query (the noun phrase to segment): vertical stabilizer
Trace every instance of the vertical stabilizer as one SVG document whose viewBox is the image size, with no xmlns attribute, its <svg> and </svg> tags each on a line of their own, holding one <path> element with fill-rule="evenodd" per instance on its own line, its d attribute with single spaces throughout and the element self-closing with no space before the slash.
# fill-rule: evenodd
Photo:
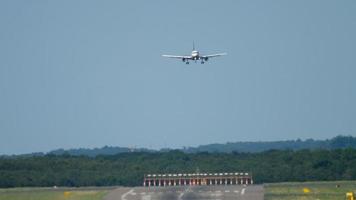
<svg viewBox="0 0 356 200">
<path fill-rule="evenodd" d="M 193 52 L 195 49 L 195 44 L 193 40 Z"/>
</svg>

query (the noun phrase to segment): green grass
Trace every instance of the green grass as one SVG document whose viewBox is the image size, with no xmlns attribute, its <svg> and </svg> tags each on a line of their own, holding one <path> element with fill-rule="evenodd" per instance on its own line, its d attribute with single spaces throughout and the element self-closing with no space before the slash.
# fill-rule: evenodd
<svg viewBox="0 0 356 200">
<path fill-rule="evenodd" d="M 346 199 L 346 192 L 356 192 L 356 181 L 335 181 L 333 182 L 314 182 L 292 183 L 285 183 L 265 184 L 265 199 L 268 200 L 319 200 L 336 200 L 340 199 L 341 200 Z M 304 189 L 311 191 L 304 193 Z M 336 186 L 339 185 L 339 187 Z"/>
<path fill-rule="evenodd" d="M 109 190 L 110 189 L 88 188 L 62 188 L 58 189 L 48 188 L 13 188 L 11 189 L 0 189 L 0 200 L 58 200 L 102 200 Z"/>
</svg>

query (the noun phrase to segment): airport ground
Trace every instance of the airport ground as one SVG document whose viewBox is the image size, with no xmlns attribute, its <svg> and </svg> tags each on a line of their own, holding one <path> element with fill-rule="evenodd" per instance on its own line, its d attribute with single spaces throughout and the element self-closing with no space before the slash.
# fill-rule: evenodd
<svg viewBox="0 0 356 200">
<path fill-rule="evenodd" d="M 356 181 L 326 181 L 324 182 L 319 182 L 287 183 L 265 184 L 265 192 L 264 199 L 267 200 L 318 200 L 316 199 L 323 200 L 329 200 L 346 199 L 346 192 L 352 192 L 356 193 Z"/>
<path fill-rule="evenodd" d="M 230 199 L 253 200 L 265 199 L 268 200 L 309 200 L 314 199 L 326 200 L 345 199 L 345 193 L 351 191 L 356 192 L 356 181 L 333 181 L 331 182 L 315 182 L 293 183 L 281 183 L 245 186 L 212 186 L 214 187 L 204 186 L 184 187 L 182 186 L 161 188 L 127 187 L 96 187 L 74 188 L 22 188 L 0 189 L 0 200 L 86 200 L 143 200 L 166 199 L 176 199 L 180 200 L 189 199 Z"/>
<path fill-rule="evenodd" d="M 119 188 L 109 193 L 104 199 L 107 200 L 118 200 L 116 199 L 125 200 L 174 200 L 172 199 L 181 200 L 197 200 L 201 199 L 208 200 L 231 200 L 235 199 L 250 200 L 263 200 L 264 193 L 262 185 L 252 185 L 248 186 L 240 185 L 215 185 L 213 186 L 185 186 L 163 187 L 153 187 L 149 188 L 147 187 L 125 188 Z"/>
<path fill-rule="evenodd" d="M 18 188 L 0 189 L 0 200 L 102 200 L 108 193 L 117 187 L 96 187 L 74 188 L 63 187 L 53 188 L 45 188 L 37 187 L 35 188 Z"/>
</svg>

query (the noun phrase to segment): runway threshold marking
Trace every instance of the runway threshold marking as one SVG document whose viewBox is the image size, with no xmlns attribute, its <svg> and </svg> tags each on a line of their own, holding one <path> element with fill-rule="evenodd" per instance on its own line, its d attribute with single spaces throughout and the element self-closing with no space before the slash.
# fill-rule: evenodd
<svg viewBox="0 0 356 200">
<path fill-rule="evenodd" d="M 190 190 L 190 187 L 188 187 L 188 188 L 183 191 L 183 192 L 179 194 L 178 199 L 178 200 L 182 200 L 182 198 L 186 192 Z"/>
<path fill-rule="evenodd" d="M 144 200 L 151 200 L 151 196 L 149 195 L 143 195 L 141 199 Z"/>
<path fill-rule="evenodd" d="M 182 198 L 184 194 L 184 192 L 183 192 L 179 194 L 178 199 L 178 200 L 182 200 Z"/>
<path fill-rule="evenodd" d="M 126 200 L 126 196 L 133 192 L 135 190 L 133 189 L 130 190 L 122 195 L 121 198 L 121 200 Z"/>
</svg>

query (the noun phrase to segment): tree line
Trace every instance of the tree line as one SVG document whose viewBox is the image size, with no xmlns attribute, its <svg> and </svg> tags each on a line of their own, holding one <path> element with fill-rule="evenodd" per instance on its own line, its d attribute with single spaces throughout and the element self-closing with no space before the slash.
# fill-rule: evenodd
<svg viewBox="0 0 356 200">
<path fill-rule="evenodd" d="M 240 152 L 261 152 L 274 149 L 283 150 L 291 150 L 314 149 L 328 149 L 351 148 L 356 148 L 356 137 L 350 136 L 344 136 L 340 135 L 333 138 L 324 140 L 319 140 L 309 139 L 303 140 L 299 139 L 295 140 L 275 141 L 271 141 L 265 142 L 262 141 L 258 142 L 231 142 L 223 144 L 213 144 L 201 145 L 197 147 L 188 147 L 183 149 L 184 152 L 192 153 L 203 152 L 217 152 L 230 153 L 235 151 Z"/>
<path fill-rule="evenodd" d="M 264 141 L 256 142 L 231 142 L 223 144 L 213 144 L 201 145 L 197 147 L 186 147 L 178 150 L 188 153 L 211 152 L 229 153 L 236 152 L 261 152 L 270 150 L 274 149 L 283 150 L 291 150 L 314 149 L 327 149 L 350 148 L 356 148 L 356 137 L 350 136 L 341 136 L 341 135 L 330 139 L 322 140 L 307 139 L 305 140 L 298 139 L 296 140 L 274 141 L 262 142 Z M 167 149 L 155 150 L 143 148 L 133 148 L 121 147 L 103 146 L 105 147 L 89 149 L 91 148 L 64 149 L 59 149 L 51 151 L 46 154 L 51 154 L 60 155 L 67 154 L 77 156 L 83 155 L 93 157 L 100 155 L 113 155 L 121 153 L 136 152 L 165 152 L 173 150 L 171 149 Z M 32 154 L 29 154 L 29 156 L 34 155 L 45 155 L 45 153 L 36 153 Z"/>
<path fill-rule="evenodd" d="M 239 152 L 227 153 L 211 153 L 207 152 L 193 153 L 186 153 L 177 150 L 166 152 L 141 152 L 123 153 L 115 155 L 101 156 L 92 157 L 86 156 L 56 155 L 4 157 L 0 158 L 0 187 L 57 186 L 68 186 L 72 187 L 85 186 L 109 186 L 113 185 L 134 186 L 142 185 L 143 178 L 144 174 L 151 173 L 194 173 L 198 168 L 200 172 L 251 172 L 256 183 L 295 181 L 345 180 L 356 179 L 356 150 L 351 148 L 346 149 L 324 150 L 300 150 L 296 151 L 288 150 L 273 150 L 256 153 L 243 153 Z"/>
</svg>

